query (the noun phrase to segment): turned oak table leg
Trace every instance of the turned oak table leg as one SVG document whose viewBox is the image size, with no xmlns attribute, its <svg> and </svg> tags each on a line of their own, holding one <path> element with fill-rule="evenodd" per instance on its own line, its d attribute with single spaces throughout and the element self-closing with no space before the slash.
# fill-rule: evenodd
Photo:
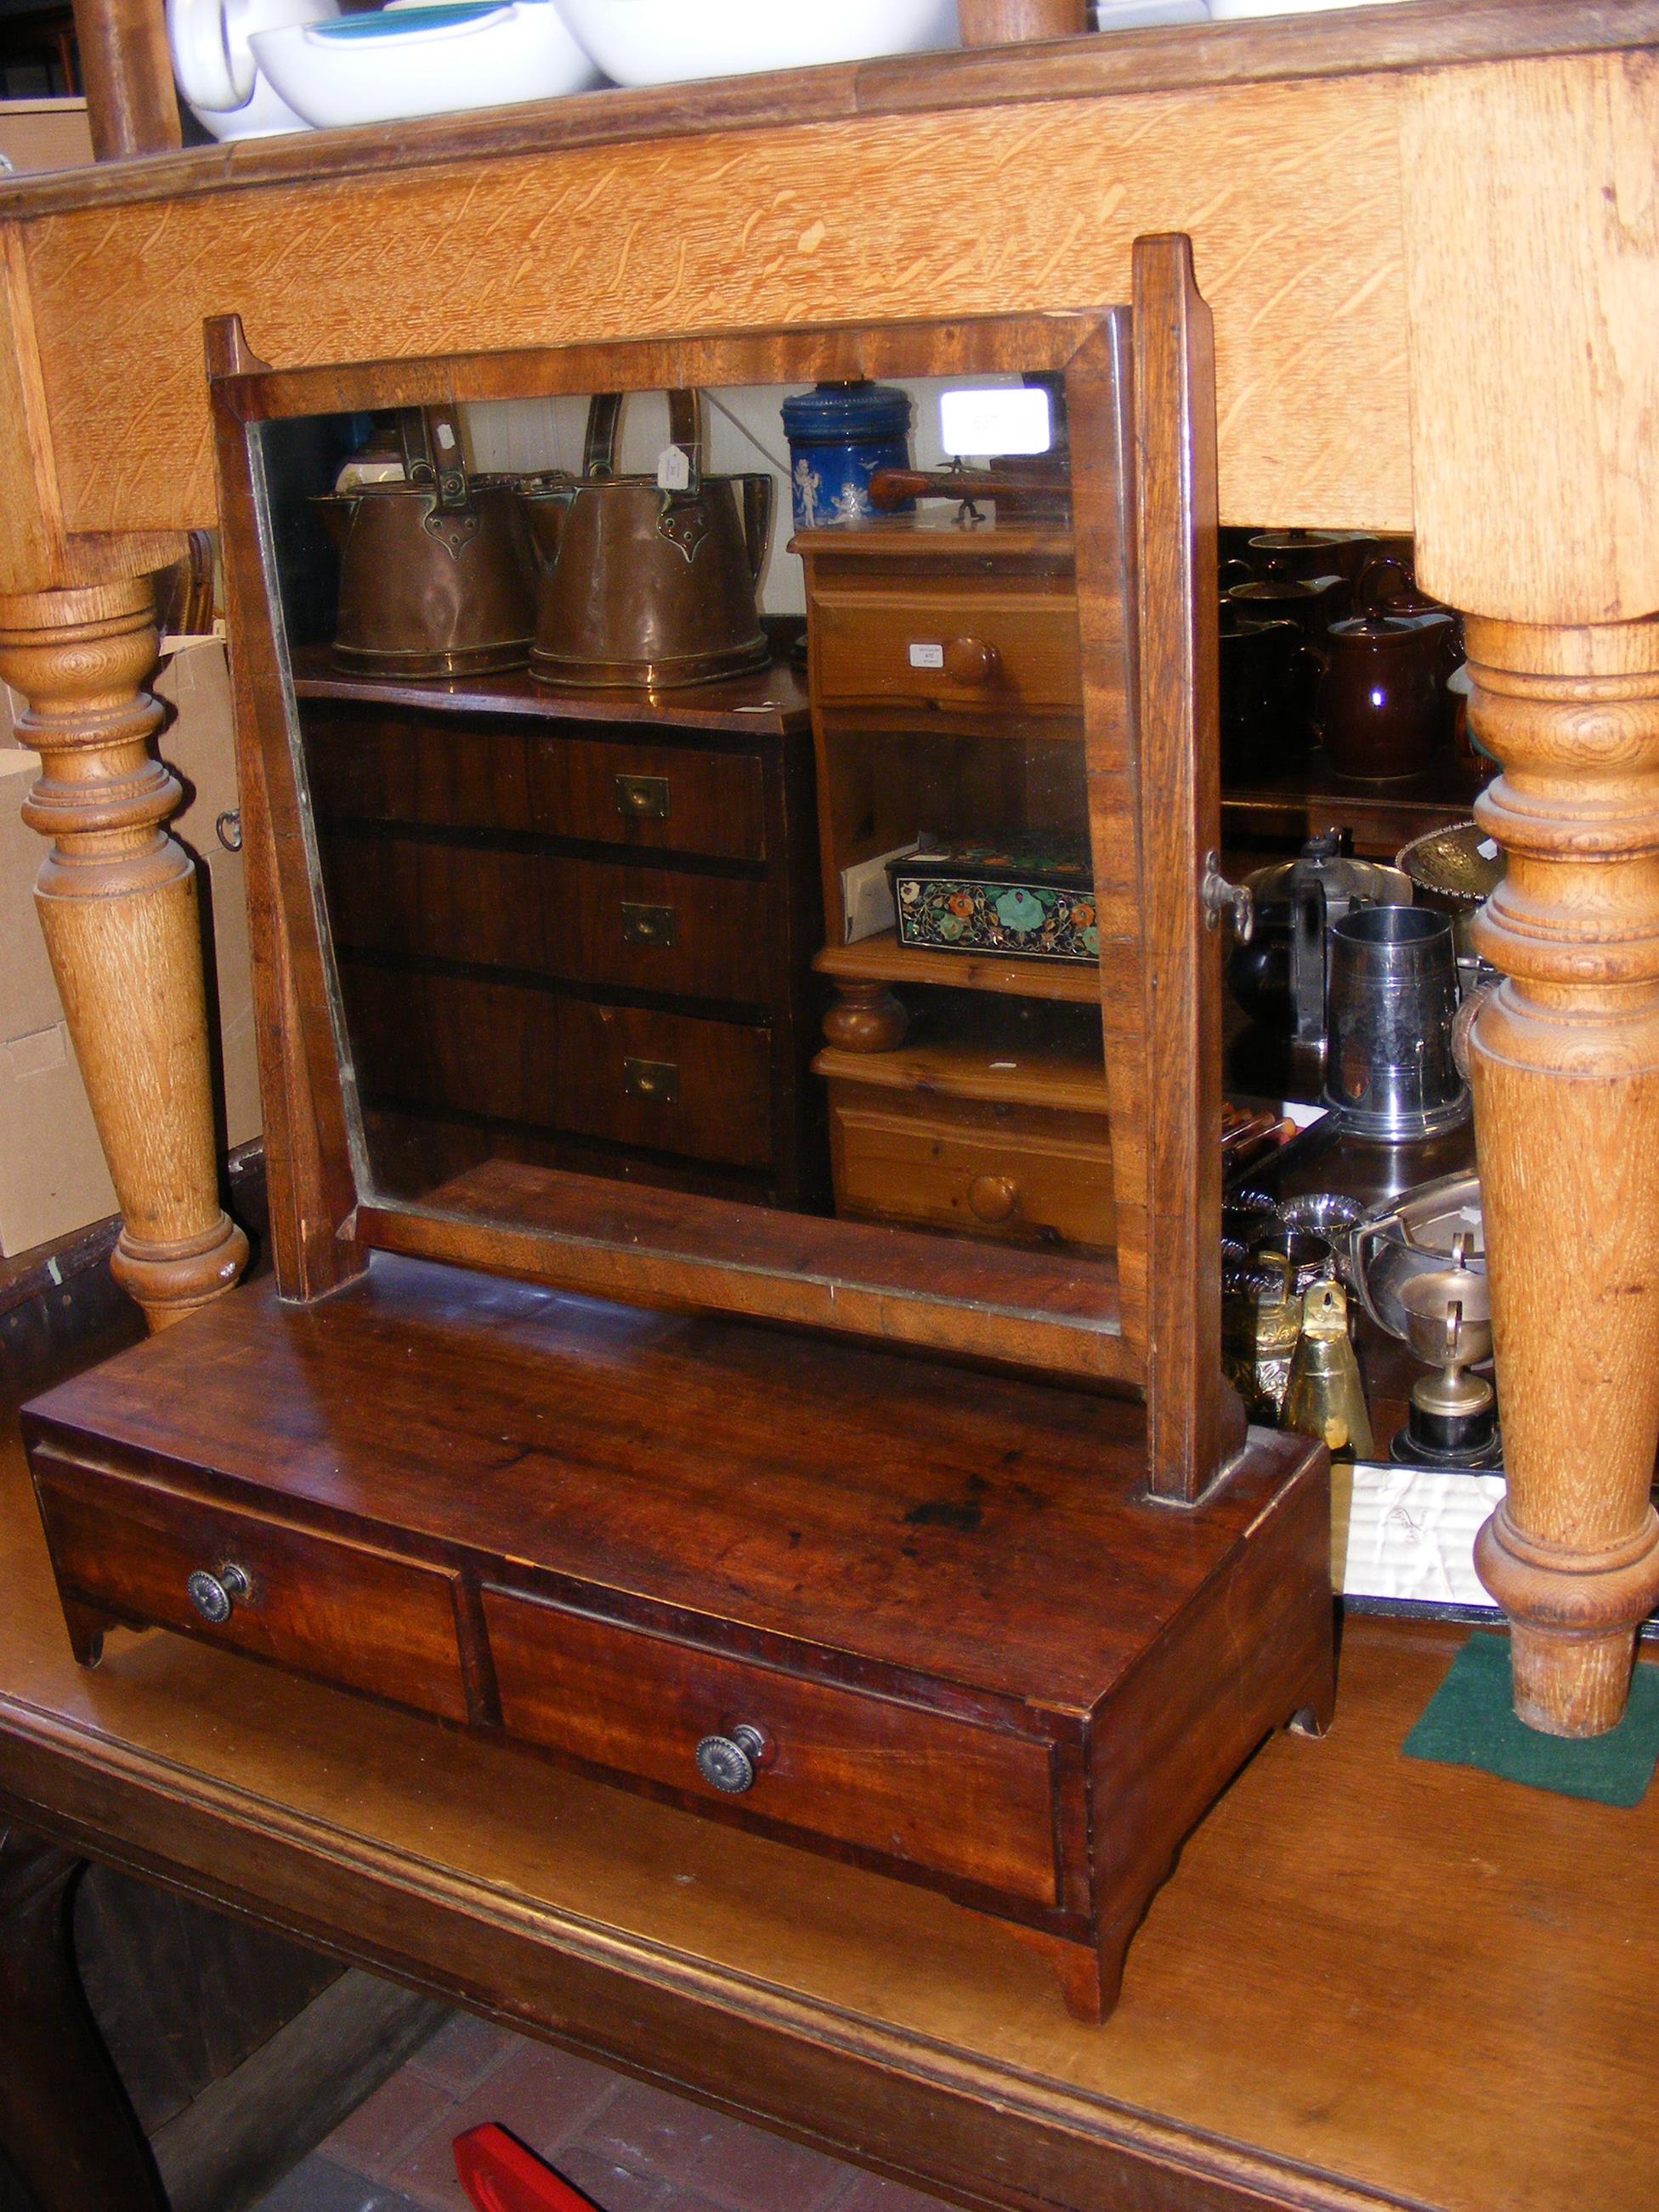
<svg viewBox="0 0 1659 2212">
<path fill-rule="evenodd" d="M 66 1851 L 0 1822 L 0 2149 L 45 2212 L 167 2212 L 166 2198 L 146 2142 L 85 2001 L 75 1959 L 70 1916 L 74 1884 L 84 1863 Z"/>
<path fill-rule="evenodd" d="M 1471 1041 L 1504 1439 L 1508 1496 L 1480 1536 L 1478 1570 L 1512 1622 L 1516 1710 L 1534 1728 L 1569 1737 L 1602 1733 L 1623 1715 L 1638 1624 L 1659 1598 L 1659 1524 L 1649 1498 L 1659 1432 L 1659 623 L 1553 629 L 1472 619 L 1468 625 L 1472 725 L 1504 768 L 1476 810 L 1508 852 L 1508 872 L 1476 927 L 1480 949 L 1508 977 L 1480 1012 Z"/>
<path fill-rule="evenodd" d="M 37 907 L 74 1045 L 124 1218 L 112 1267 L 158 1329 L 229 1290 L 247 1260 L 247 1240 L 219 1206 L 201 949 L 193 862 L 163 826 L 183 797 L 179 783 L 149 748 L 163 712 L 144 690 L 158 644 L 150 581 L 143 580 L 0 599 L 0 675 L 26 699 L 16 734 L 42 756 L 43 771 L 23 808 L 25 820 L 52 842 L 37 884 Z"/>
</svg>

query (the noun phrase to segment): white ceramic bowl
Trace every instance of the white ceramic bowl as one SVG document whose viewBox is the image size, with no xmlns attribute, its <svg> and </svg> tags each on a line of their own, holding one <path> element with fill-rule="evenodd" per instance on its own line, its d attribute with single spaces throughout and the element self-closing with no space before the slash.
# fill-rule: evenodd
<svg viewBox="0 0 1659 2212">
<path fill-rule="evenodd" d="M 619 84 L 640 86 L 811 66 L 906 52 L 956 46 L 960 41 L 954 0 L 556 0 L 568 24 L 602 70 Z"/>
<path fill-rule="evenodd" d="M 387 121 L 547 98 L 587 88 L 599 81 L 599 71 L 549 0 L 456 0 L 456 4 L 426 5 L 420 0 L 395 0 L 382 11 L 258 34 L 252 42 L 260 67 L 283 97 L 311 124 L 325 127 Z"/>
<path fill-rule="evenodd" d="M 215 138 L 227 142 L 307 129 L 307 120 L 285 102 L 259 70 L 251 45 L 252 37 L 266 30 L 333 19 L 337 14 L 337 0 L 167 0 L 167 23 L 176 82 L 192 112 Z"/>
</svg>

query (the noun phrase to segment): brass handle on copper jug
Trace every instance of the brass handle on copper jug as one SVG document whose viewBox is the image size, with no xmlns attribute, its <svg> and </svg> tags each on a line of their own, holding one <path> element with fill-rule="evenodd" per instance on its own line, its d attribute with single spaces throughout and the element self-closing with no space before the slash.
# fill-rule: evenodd
<svg viewBox="0 0 1659 2212">
<path fill-rule="evenodd" d="M 951 640 L 945 648 L 944 671 L 951 682 L 969 686 L 983 686 L 994 682 L 1000 670 L 1000 654 L 994 644 L 969 636 Z"/>
<path fill-rule="evenodd" d="M 210 1625 L 222 1625 L 231 1618 L 236 1600 L 247 1598 L 251 1586 L 245 1571 L 234 1564 L 226 1564 L 214 1572 L 204 1570 L 193 1571 L 187 1578 L 186 1593 L 196 1613 Z"/>
<path fill-rule="evenodd" d="M 706 1782 L 723 1794 L 741 1795 L 753 1787 L 761 1762 L 767 1750 L 767 1739 L 761 1730 L 747 1723 L 736 1725 L 729 1733 L 707 1735 L 697 1745 L 695 1756 L 699 1772 Z"/>
<path fill-rule="evenodd" d="M 1006 1176 L 987 1175 L 977 1176 L 969 1187 L 968 1199 L 969 1208 L 978 1219 L 988 1224 L 1000 1224 L 1011 1218 L 1018 1207 L 1019 1194 L 1018 1184 Z"/>
</svg>

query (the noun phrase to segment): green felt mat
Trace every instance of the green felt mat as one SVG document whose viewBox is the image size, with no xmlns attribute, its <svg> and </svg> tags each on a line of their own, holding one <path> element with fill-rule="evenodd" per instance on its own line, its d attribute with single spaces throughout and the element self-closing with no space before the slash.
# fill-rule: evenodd
<svg viewBox="0 0 1659 2212">
<path fill-rule="evenodd" d="M 1595 1739 L 1567 1741 L 1525 1728 L 1512 1711 L 1510 1646 L 1508 1635 L 1480 1632 L 1473 1634 L 1403 1746 L 1405 1756 L 1473 1767 L 1533 1787 L 1626 1808 L 1640 1803 L 1659 1759 L 1659 1668 L 1637 1666 L 1626 1717 L 1616 1729 Z"/>
</svg>

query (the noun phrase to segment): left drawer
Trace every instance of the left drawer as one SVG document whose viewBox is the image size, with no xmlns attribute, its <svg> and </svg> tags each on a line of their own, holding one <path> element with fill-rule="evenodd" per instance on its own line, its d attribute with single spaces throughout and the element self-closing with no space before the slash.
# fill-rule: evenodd
<svg viewBox="0 0 1659 2212">
<path fill-rule="evenodd" d="M 454 1720 L 468 1718 L 453 1573 L 357 1543 L 249 1513 L 149 1480 L 78 1464 L 39 1445 L 31 1456 L 42 1518 L 62 1595 L 136 1622 L 179 1630 L 342 1686 L 369 1691 Z"/>
</svg>

